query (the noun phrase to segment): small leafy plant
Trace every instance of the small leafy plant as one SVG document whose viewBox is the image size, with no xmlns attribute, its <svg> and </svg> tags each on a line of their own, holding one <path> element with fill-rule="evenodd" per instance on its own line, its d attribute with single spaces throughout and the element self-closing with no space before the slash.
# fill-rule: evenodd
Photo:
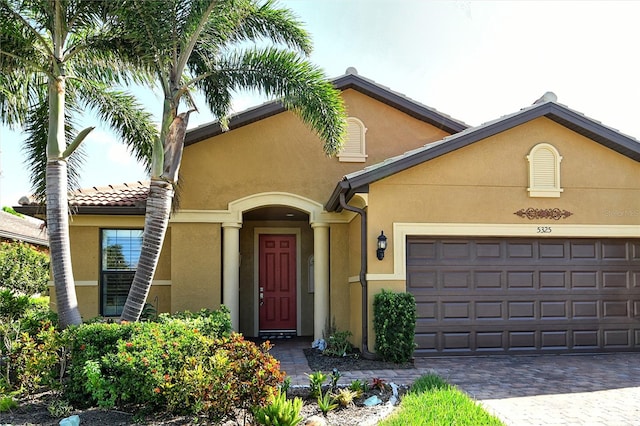
<svg viewBox="0 0 640 426">
<path fill-rule="evenodd" d="M 18 404 L 12 396 L 4 396 L 0 397 L 0 413 L 5 412 L 7 412 L 18 407 Z"/>
<path fill-rule="evenodd" d="M 334 391 L 337 387 L 337 385 L 339 378 L 340 380 L 341 375 L 340 371 L 336 368 L 334 368 L 330 376 L 331 383 L 331 387 Z"/>
<path fill-rule="evenodd" d="M 328 377 L 326 374 L 321 371 L 317 371 L 308 375 L 310 383 L 310 395 L 313 397 L 317 397 L 321 396 L 322 392 L 322 386 L 326 381 Z"/>
<path fill-rule="evenodd" d="M 358 396 L 360 396 L 364 393 L 368 391 L 369 389 L 368 383 L 366 381 L 364 382 L 359 379 L 355 379 L 350 383 L 349 388 L 350 390 L 355 392 L 359 394 Z"/>
<path fill-rule="evenodd" d="M 339 331 L 335 330 L 329 337 L 327 341 L 327 348 L 323 351 L 323 355 L 339 357 L 343 357 L 348 355 L 354 352 L 353 346 L 348 339 L 353 335 L 350 331 Z"/>
<path fill-rule="evenodd" d="M 354 391 L 347 388 L 343 388 L 338 390 L 338 391 L 334 396 L 335 401 L 342 407 L 346 407 L 352 404 L 354 399 L 359 397 L 361 395 L 356 391 Z"/>
<path fill-rule="evenodd" d="M 65 400 L 61 399 L 55 399 L 46 407 L 51 417 L 58 418 L 67 417 L 73 411 L 73 407 Z"/>
<path fill-rule="evenodd" d="M 338 406 L 332 394 L 328 391 L 323 395 L 322 393 L 318 396 L 317 401 L 318 407 L 325 417 L 328 412 L 337 408 Z"/>
<path fill-rule="evenodd" d="M 386 384 L 384 380 L 380 378 L 373 378 L 371 387 L 380 391 L 384 391 L 386 386 Z"/>
<path fill-rule="evenodd" d="M 264 406 L 260 406 L 254 410 L 254 419 L 257 424 L 267 426 L 295 426 L 303 420 L 300 413 L 303 403 L 301 399 L 297 397 L 292 400 L 288 400 L 285 392 L 279 390 L 268 399 L 268 403 Z"/>
</svg>

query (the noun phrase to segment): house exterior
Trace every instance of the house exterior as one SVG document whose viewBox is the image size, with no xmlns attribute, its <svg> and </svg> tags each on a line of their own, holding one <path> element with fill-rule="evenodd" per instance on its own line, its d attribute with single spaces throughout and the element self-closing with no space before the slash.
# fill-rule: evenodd
<svg viewBox="0 0 640 426">
<path fill-rule="evenodd" d="M 215 122 L 189 131 L 181 169 L 179 207 L 172 217 L 149 299 L 162 312 L 229 306 L 234 328 L 248 336 L 284 334 L 319 337 L 330 323 L 353 333 L 353 343 L 373 352 L 372 297 L 383 289 L 414 293 L 417 305 L 416 356 L 521 353 L 635 351 L 640 345 L 640 142 L 558 103 L 552 93 L 515 113 L 473 128 L 356 74 L 352 69 L 333 82 L 342 92 L 349 118 L 349 140 L 342 153 L 333 159 L 323 155 L 319 140 L 291 113 L 272 102 L 234 116 L 226 133 Z M 75 194 L 77 212 L 70 225 L 73 266 L 82 317 L 116 314 L 124 299 L 139 247 L 146 195 L 144 182 L 131 185 L 89 189 Z M 376 254 L 380 232 L 389 238 L 381 260 Z M 36 208 L 25 202 L 22 212 Z"/>
<path fill-rule="evenodd" d="M 0 241 L 9 242 L 23 242 L 29 244 L 35 248 L 43 251 L 47 251 L 49 246 L 47 230 L 43 221 L 28 216 L 20 217 L 4 211 L 0 210 Z"/>
</svg>

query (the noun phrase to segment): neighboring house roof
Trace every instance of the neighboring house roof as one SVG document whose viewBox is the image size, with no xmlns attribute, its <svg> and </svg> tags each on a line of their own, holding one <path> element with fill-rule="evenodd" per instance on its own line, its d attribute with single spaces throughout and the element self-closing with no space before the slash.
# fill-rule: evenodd
<svg viewBox="0 0 640 426">
<path fill-rule="evenodd" d="M 43 221 L 30 217 L 20 217 L 0 210 L 0 238 L 24 242 L 41 246 L 49 246 L 47 231 Z"/>
<path fill-rule="evenodd" d="M 125 183 L 118 185 L 112 185 L 101 187 L 95 187 L 82 189 L 69 193 L 69 205 L 73 212 L 87 214 L 114 214 L 121 215 L 144 214 L 149 187 L 149 181 L 142 182 L 138 181 L 133 183 Z M 41 204 L 35 199 L 31 197 L 23 197 L 19 200 L 20 206 L 15 209 L 25 214 L 34 214 L 43 213 Z"/>
<path fill-rule="evenodd" d="M 331 81 L 338 90 L 353 89 L 381 102 L 399 110 L 417 119 L 428 123 L 449 133 L 457 133 L 469 127 L 468 125 L 430 107 L 424 105 L 373 81 L 358 75 L 354 68 L 348 68 L 346 74 Z M 278 101 L 271 101 L 259 106 L 246 110 L 231 117 L 228 125 L 229 129 L 235 129 L 286 111 L 286 108 Z M 223 130 L 218 120 L 195 128 L 188 131 L 185 140 L 185 147 L 223 133 Z"/>
<path fill-rule="evenodd" d="M 569 108 L 556 102 L 553 94 L 553 100 L 547 100 L 543 97 L 533 105 L 522 109 L 517 112 L 447 137 L 439 141 L 427 144 L 422 147 L 365 168 L 347 175 L 337 185 L 325 206 L 327 211 L 340 211 L 340 193 L 344 194 L 347 202 L 357 192 L 367 192 L 369 184 L 422 163 L 464 147 L 540 117 L 545 117 L 636 161 L 640 161 L 640 145 L 639 141 Z"/>
</svg>

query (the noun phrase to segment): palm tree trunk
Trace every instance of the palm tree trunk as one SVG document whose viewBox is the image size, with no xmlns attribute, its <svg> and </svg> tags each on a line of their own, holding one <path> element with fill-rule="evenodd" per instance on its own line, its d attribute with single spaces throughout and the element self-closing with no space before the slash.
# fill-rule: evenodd
<svg viewBox="0 0 640 426">
<path fill-rule="evenodd" d="M 46 196 L 47 224 L 54 283 L 56 292 L 56 301 L 60 327 L 64 329 L 69 325 L 81 324 L 82 320 L 79 310 L 75 290 L 75 285 L 72 271 L 70 249 L 68 220 L 67 181 L 67 163 L 63 160 L 56 160 L 47 162 L 46 175 Z"/>
<path fill-rule="evenodd" d="M 150 185 L 150 191 L 147 199 L 145 221 L 141 254 L 134 278 L 120 320 L 131 321 L 137 321 L 140 317 L 150 289 L 155 271 L 158 263 L 163 242 L 166 234 L 174 192 L 172 184 L 160 179 L 152 179 Z"/>
<path fill-rule="evenodd" d="M 68 222 L 69 218 L 67 188 L 67 162 L 61 157 L 65 147 L 65 103 L 66 85 L 65 77 L 62 73 L 59 77 L 51 77 L 48 84 L 49 98 L 49 116 L 47 150 L 46 183 L 46 197 L 47 223 L 54 284 L 56 291 L 56 301 L 59 320 L 59 326 L 63 329 L 70 325 L 82 324 L 82 320 L 78 306 L 72 269 Z"/>
</svg>

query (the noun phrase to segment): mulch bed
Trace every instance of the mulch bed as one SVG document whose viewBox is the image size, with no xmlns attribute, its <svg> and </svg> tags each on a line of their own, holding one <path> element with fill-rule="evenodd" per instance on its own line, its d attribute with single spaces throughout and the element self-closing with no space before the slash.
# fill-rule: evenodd
<svg viewBox="0 0 640 426">
<path fill-rule="evenodd" d="M 340 371 L 371 370 L 394 369 L 411 369 L 415 367 L 412 362 L 397 364 L 376 359 L 372 360 L 363 358 L 359 350 L 354 353 L 343 357 L 324 356 L 318 349 L 312 348 L 305 348 L 304 353 L 311 370 L 316 371 L 330 371 L 336 368 Z"/>
</svg>

